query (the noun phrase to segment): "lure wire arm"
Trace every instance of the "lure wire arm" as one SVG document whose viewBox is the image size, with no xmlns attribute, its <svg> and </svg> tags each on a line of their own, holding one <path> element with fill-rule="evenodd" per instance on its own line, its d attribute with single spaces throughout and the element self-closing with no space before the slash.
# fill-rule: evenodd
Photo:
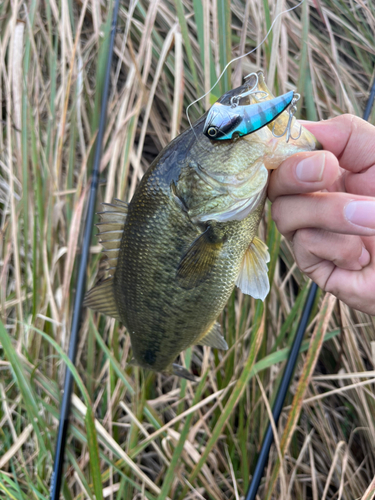
<svg viewBox="0 0 375 500">
<path fill-rule="evenodd" d="M 285 129 L 282 134 L 279 135 L 275 134 L 275 130 L 276 120 L 273 126 L 272 133 L 275 138 L 280 138 L 284 136 L 286 133 L 286 142 L 288 143 L 290 139 L 294 140 L 298 140 L 300 138 L 302 131 L 302 127 L 300 124 L 299 134 L 295 137 L 293 137 L 291 131 L 293 119 L 295 114 L 297 110 L 296 104 L 299 100 L 300 98 L 300 94 L 296 93 L 295 93 L 289 108 L 289 117 L 287 125 Z"/>
<path fill-rule="evenodd" d="M 251 73 L 244 77 L 245 80 L 253 76 L 257 79 L 256 80 L 253 86 L 250 90 L 247 91 L 232 97 L 230 102 L 231 102 L 232 109 L 233 108 L 237 107 L 239 104 L 240 99 L 250 95 L 260 94 L 264 95 L 259 99 L 263 99 L 267 96 L 267 92 L 260 90 L 256 90 L 259 80 L 258 74 L 256 73 Z"/>
</svg>

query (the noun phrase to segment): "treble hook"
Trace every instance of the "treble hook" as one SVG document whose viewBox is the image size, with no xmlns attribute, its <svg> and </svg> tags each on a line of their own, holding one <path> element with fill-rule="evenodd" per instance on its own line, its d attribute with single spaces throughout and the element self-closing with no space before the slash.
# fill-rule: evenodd
<svg viewBox="0 0 375 500">
<path fill-rule="evenodd" d="M 245 80 L 251 77 L 251 76 L 255 76 L 256 79 L 255 83 L 251 89 L 245 92 L 238 95 L 232 97 L 230 102 L 233 109 L 239 105 L 240 98 L 241 99 L 249 95 L 260 94 L 264 94 L 264 96 L 259 98 L 263 99 L 267 96 L 267 92 L 259 90 L 255 90 L 258 84 L 259 80 L 257 73 L 251 73 L 245 77 L 244 78 Z"/>
<path fill-rule="evenodd" d="M 286 133 L 286 142 L 288 143 L 290 139 L 294 140 L 298 140 L 300 138 L 302 131 L 302 127 L 300 124 L 300 129 L 298 135 L 295 137 L 292 136 L 291 131 L 292 121 L 297 110 L 296 104 L 300 98 L 300 94 L 296 93 L 295 93 L 289 108 L 289 117 L 288 122 L 286 128 L 282 134 L 281 135 L 277 135 L 275 134 L 275 130 L 276 120 L 275 122 L 272 131 L 273 136 L 276 138 L 280 138 L 284 136 Z"/>
</svg>

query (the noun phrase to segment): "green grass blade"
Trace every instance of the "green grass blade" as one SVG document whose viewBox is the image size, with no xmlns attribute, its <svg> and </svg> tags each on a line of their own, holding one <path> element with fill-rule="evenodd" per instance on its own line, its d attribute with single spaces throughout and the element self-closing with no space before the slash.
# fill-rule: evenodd
<svg viewBox="0 0 375 500">
<path fill-rule="evenodd" d="M 30 62 L 30 55 L 31 47 L 30 34 L 32 37 L 32 30 L 34 22 L 35 14 L 38 2 L 33 0 L 30 6 L 29 15 L 29 20 L 31 31 L 26 30 L 26 35 L 23 71 L 24 82 L 22 96 L 22 129 L 21 133 L 22 151 L 22 161 L 23 205 L 23 215 L 24 235 L 25 255 L 28 255 L 29 238 L 28 231 L 28 216 L 29 212 L 28 208 L 29 198 L 29 167 L 28 144 L 29 139 L 28 135 L 29 129 L 28 115 L 29 99 L 28 91 L 29 91 L 28 79 Z"/>
<path fill-rule="evenodd" d="M 231 17 L 230 0 L 217 0 L 217 15 L 218 19 L 219 41 L 220 67 L 221 73 L 231 59 Z M 230 88 L 230 82 L 231 68 L 229 67 L 223 75 L 220 83 L 221 89 L 221 93 L 227 92 Z"/>
<path fill-rule="evenodd" d="M 76 459 L 76 458 L 69 448 L 68 446 L 66 449 L 66 454 L 70 462 L 74 468 L 74 469 L 78 475 L 83 486 L 85 490 L 85 494 L 89 497 L 90 500 L 95 500 L 95 498 L 91 492 L 90 487 Z"/>
<path fill-rule="evenodd" d="M 299 65 L 299 70 L 298 83 L 297 87 L 299 92 L 301 96 L 300 105 L 297 110 L 296 117 L 300 118 L 301 114 L 301 110 L 303 101 L 306 91 L 306 82 L 308 67 L 308 44 L 309 22 L 309 3 L 305 1 L 302 5 L 302 45 L 300 58 Z"/>
<path fill-rule="evenodd" d="M 54 349 L 55 349 L 59 356 L 65 363 L 71 372 L 74 379 L 80 391 L 85 402 L 86 406 L 91 406 L 91 401 L 88 394 L 87 390 L 76 368 L 67 355 L 56 341 L 44 332 L 34 327 L 31 327 L 32 329 L 44 338 L 47 342 L 51 344 Z"/>
<path fill-rule="evenodd" d="M 271 24 L 271 19 L 269 1 L 267 0 L 263 0 L 264 16 L 264 17 L 266 24 L 266 28 L 265 32 L 268 33 L 270 29 L 272 22 Z M 273 34 L 271 30 L 268 36 L 267 40 L 265 40 L 264 44 L 264 48 L 266 55 L 267 64 L 265 65 L 268 67 L 270 60 L 271 54 L 271 50 L 273 38 Z"/>
<path fill-rule="evenodd" d="M 182 430 L 180 434 L 180 438 L 175 449 L 169 466 L 166 474 L 164 478 L 161 492 L 159 495 L 158 500 L 165 500 L 167 497 L 173 482 L 175 478 L 175 470 L 178 464 L 181 459 L 181 455 L 183 450 L 186 439 L 190 430 L 190 424 L 193 417 L 193 412 L 187 416 Z M 195 394 L 192 405 L 193 406 L 198 403 L 201 397 L 206 381 L 208 375 L 207 371 L 202 377 L 199 383 L 198 387 L 195 388 Z"/>
<path fill-rule="evenodd" d="M 177 12 L 178 19 L 180 24 L 181 31 L 188 60 L 190 69 L 192 75 L 193 81 L 197 95 L 198 96 L 202 95 L 202 90 L 199 85 L 197 73 L 193 57 L 193 53 L 189 36 L 188 28 L 184 12 L 183 4 L 181 0 L 175 0 L 175 4 Z"/>
<path fill-rule="evenodd" d="M 252 370 L 251 377 L 266 369 L 276 365 L 287 360 L 290 351 L 290 347 L 286 347 L 266 356 L 255 364 Z M 323 342 L 326 342 L 340 335 L 340 329 L 336 329 L 332 331 L 325 334 L 324 337 Z M 307 351 L 310 345 L 310 341 L 306 339 L 302 344 L 299 352 L 302 353 Z"/>
<path fill-rule="evenodd" d="M 258 324 L 255 325 L 253 338 L 248 359 L 244 367 L 240 377 L 237 381 L 225 406 L 215 426 L 202 454 L 200 459 L 189 478 L 191 485 L 206 462 L 208 456 L 227 422 L 230 415 L 237 404 L 242 394 L 246 387 L 251 376 L 251 372 L 259 349 L 263 338 L 264 319 L 262 322 L 263 314 Z M 180 498 L 181 500 L 186 493 L 187 489 L 185 488 Z M 263 309 L 263 304 L 259 301 L 257 302 L 261 304 L 261 309 Z"/>
<path fill-rule="evenodd" d="M 93 329 L 98 343 L 100 347 L 105 353 L 109 361 L 117 375 L 122 381 L 130 394 L 134 395 L 134 390 L 133 388 L 125 376 L 118 362 L 111 353 L 105 344 L 93 322 L 91 312 L 90 315 L 90 323 Z M 157 420 L 151 410 L 145 405 L 144 411 L 146 417 L 152 425 L 154 425 L 157 429 L 161 427 L 161 423 Z"/>
<path fill-rule="evenodd" d="M 101 471 L 99 454 L 99 450 L 95 425 L 95 417 L 91 406 L 87 406 L 87 410 L 85 418 L 85 422 L 87 433 L 88 450 L 90 459 L 90 465 L 91 475 L 93 482 L 93 487 L 95 494 L 96 500 L 103 500 L 103 487 L 101 479 Z"/>
<path fill-rule="evenodd" d="M 3 491 L 7 496 L 3 498 L 6 498 L 12 500 L 23 500 L 24 497 L 19 496 L 15 496 L 5 484 L 0 480 L 0 491 Z"/>
<path fill-rule="evenodd" d="M 333 295 L 327 294 L 323 302 L 319 316 L 319 320 L 311 339 L 308 353 L 305 360 L 304 366 L 294 398 L 280 444 L 281 453 L 284 454 L 289 444 L 300 414 L 305 393 L 317 361 L 323 342 L 325 332 L 329 322 L 336 299 Z M 271 480 L 267 486 L 267 491 L 265 496 L 265 500 L 271 500 L 272 495 L 277 476 L 280 469 L 280 462 L 277 460 L 272 472 Z"/>
<path fill-rule="evenodd" d="M 33 396 L 35 394 L 31 387 L 29 380 L 25 376 L 23 368 L 19 358 L 12 344 L 9 336 L 0 318 L 0 343 L 4 350 L 6 357 L 10 363 L 17 383 L 25 405 L 28 416 L 28 420 L 32 423 L 42 454 L 46 454 L 48 448 L 51 448 L 50 445 L 46 444 L 41 432 L 43 428 L 43 424 L 40 417 L 38 405 Z"/>
</svg>

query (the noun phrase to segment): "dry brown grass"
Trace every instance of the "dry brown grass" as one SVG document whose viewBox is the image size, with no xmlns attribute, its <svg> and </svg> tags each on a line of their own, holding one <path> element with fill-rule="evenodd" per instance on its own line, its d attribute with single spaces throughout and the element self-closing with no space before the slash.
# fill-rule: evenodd
<svg viewBox="0 0 375 500">
<path fill-rule="evenodd" d="M 0 5 L 0 100 L 2 104 L 0 143 L 0 338 L 0 498 L 48 498 L 64 368 L 63 353 L 67 351 L 78 252 L 99 113 L 108 35 L 108 2 L 55 0 L 22 2 L 5 0 Z M 267 423 L 267 408 L 272 404 L 306 293 L 305 280 L 295 265 L 287 242 L 279 238 L 267 212 L 260 230 L 271 248 L 271 292 L 264 306 L 236 292 L 221 317 L 230 349 L 226 354 L 200 347 L 186 352 L 182 359 L 203 379 L 199 385 L 141 371 L 127 366 L 131 343 L 123 328 L 110 319 L 85 313 L 77 359 L 77 385 L 67 450 L 67 473 L 62 496 L 67 499 L 108 498 L 238 499 L 246 492 Z M 232 1 L 231 20 L 216 15 L 218 9 L 229 5 L 224 1 L 157 1 L 122 3 L 116 41 L 98 203 L 117 197 L 129 201 L 138 182 L 162 147 L 187 126 L 185 107 L 210 87 L 229 58 L 251 49 L 263 38 L 274 15 L 285 8 L 285 1 Z M 305 338 L 316 332 L 310 348 L 311 363 L 304 369 L 306 350 L 302 355 L 278 429 L 282 461 L 275 488 L 270 485 L 278 454 L 274 448 L 258 498 L 347 500 L 375 498 L 375 319 L 328 301 L 323 309 L 319 297 Z M 233 66 L 232 85 L 239 84 L 243 75 L 262 67 L 270 84 L 279 93 L 296 87 L 303 97 L 302 116 L 317 120 L 349 112 L 361 115 L 374 74 L 375 5 L 361 0 L 307 2 L 284 17 L 260 50 Z M 228 76 L 191 112 L 195 119 L 230 83 Z M 87 284 L 91 285 L 101 271 L 99 248 L 94 238 Z M 95 425 L 100 448 L 87 448 L 87 435 Z M 93 487 L 92 474 L 96 471 L 102 485 L 101 494 Z M 96 419 L 84 418 L 88 404 L 94 408 Z M 232 35 L 227 45 L 222 42 L 224 32 Z M 88 466 L 96 455 L 99 469 Z M 294 416 L 286 428 L 289 412 Z"/>
</svg>

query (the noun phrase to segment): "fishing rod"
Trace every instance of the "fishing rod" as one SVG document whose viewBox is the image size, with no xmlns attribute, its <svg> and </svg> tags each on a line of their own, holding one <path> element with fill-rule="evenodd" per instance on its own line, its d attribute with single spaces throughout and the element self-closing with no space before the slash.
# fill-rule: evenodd
<svg viewBox="0 0 375 500">
<path fill-rule="evenodd" d="M 276 428 L 279 419 L 295 368 L 301 345 L 308 322 L 309 317 L 317 294 L 318 286 L 313 282 L 310 288 L 308 295 L 300 321 L 289 355 L 279 389 L 277 394 L 272 413 Z M 268 460 L 269 452 L 274 439 L 271 423 L 269 423 L 267 429 L 258 458 L 250 485 L 244 500 L 255 500 L 261 480 L 263 476 L 264 469 Z M 375 99 L 375 77 L 363 116 L 364 120 L 368 121 Z"/>
<path fill-rule="evenodd" d="M 81 255 L 81 259 L 79 265 L 71 328 L 71 333 L 68 354 L 69 359 L 74 365 L 76 356 L 81 320 L 81 311 L 85 287 L 87 267 L 91 238 L 99 177 L 99 169 L 102 150 L 102 145 L 105 127 L 111 66 L 119 6 L 119 0 L 115 0 L 113 13 L 107 62 L 104 84 L 101 101 L 102 105 L 100 115 L 98 132 L 96 143 L 88 205 L 84 231 Z M 73 385 L 73 375 L 67 366 L 66 368 L 63 396 L 61 405 L 60 416 L 53 471 L 51 480 L 50 495 L 50 500 L 58 500 L 60 493 L 63 467 L 71 401 L 71 397 Z"/>
<path fill-rule="evenodd" d="M 290 384 L 294 371 L 301 345 L 308 322 L 309 317 L 315 300 L 318 288 L 316 284 L 312 282 L 295 337 L 293 342 L 279 389 L 277 394 L 272 413 L 276 427 L 278 422 Z M 270 448 L 274 440 L 273 429 L 269 422 L 262 446 L 254 472 L 245 500 L 255 500 L 257 493 L 263 474 L 264 469 L 268 459 Z"/>
</svg>

